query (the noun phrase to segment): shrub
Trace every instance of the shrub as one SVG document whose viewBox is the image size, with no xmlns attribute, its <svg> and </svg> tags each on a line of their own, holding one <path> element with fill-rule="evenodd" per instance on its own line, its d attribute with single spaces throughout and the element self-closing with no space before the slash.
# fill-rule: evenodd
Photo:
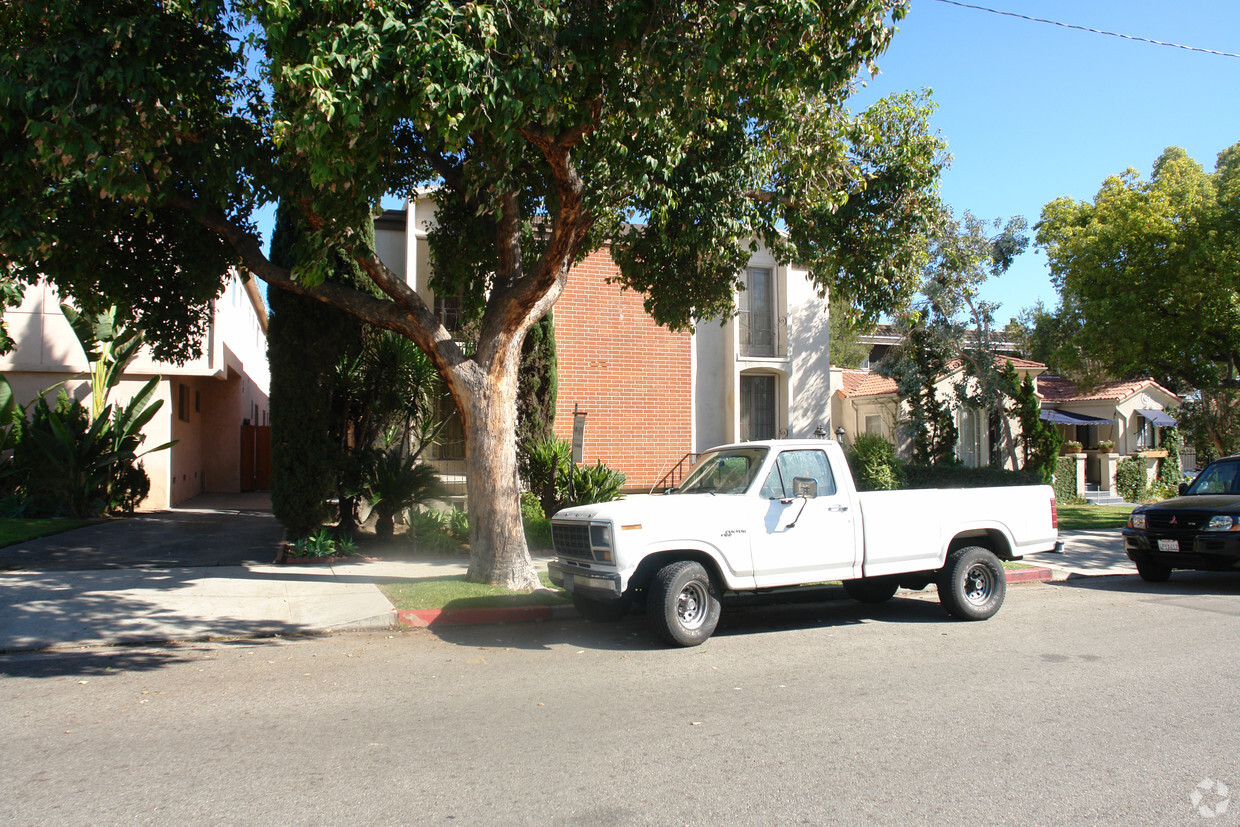
<svg viewBox="0 0 1240 827">
<path fill-rule="evenodd" d="M 847 459 L 858 489 L 863 491 L 896 489 L 901 487 L 903 482 L 902 466 L 895 456 L 894 447 L 884 438 L 875 434 L 864 434 L 857 437 L 852 447 L 847 454 Z"/>
<path fill-rule="evenodd" d="M 959 465 L 916 465 L 910 464 L 903 467 L 907 482 L 905 487 L 909 489 L 942 488 L 968 488 L 1031 485 L 1043 485 L 1042 477 L 1037 473 L 1028 471 L 1012 471 L 992 467 L 971 468 Z"/>
<path fill-rule="evenodd" d="M 1069 457 L 1061 457 L 1056 461 L 1054 484 L 1055 498 L 1058 503 L 1069 503 L 1081 499 L 1080 493 L 1076 487 L 1076 460 Z"/>
<path fill-rule="evenodd" d="M 376 536 L 391 537 L 393 533 L 395 515 L 440 494 L 442 489 L 438 476 L 431 466 L 418 463 L 414 457 L 408 456 L 398 446 L 383 452 L 373 452 L 364 467 L 362 492 L 377 513 Z"/>
<path fill-rule="evenodd" d="M 600 461 L 593 466 L 575 467 L 571 460 L 571 446 L 567 442 L 551 438 L 536 441 L 527 445 L 526 483 L 539 502 L 544 515 L 552 515 L 561 508 L 618 499 L 626 479 L 625 475 L 608 467 Z"/>
<path fill-rule="evenodd" d="M 450 513 L 440 510 L 412 511 L 408 514 L 406 536 L 413 544 L 417 552 L 432 555 L 463 555 L 465 551 L 464 544 L 452 527 Z M 466 540 L 468 536 L 468 523 L 467 516 L 464 520 Z"/>
<path fill-rule="evenodd" d="M 1147 480 L 1145 460 L 1139 457 L 1127 457 L 1119 462 L 1116 473 L 1116 485 L 1119 492 L 1126 502 L 1137 503 L 1143 499 L 1147 490 Z"/>
<path fill-rule="evenodd" d="M 351 556 L 357 553 L 357 546 L 351 537 L 345 536 L 338 537 L 330 530 L 326 528 L 320 528 L 317 532 L 298 539 L 292 545 L 292 556 L 320 558 L 334 556 Z"/>
</svg>

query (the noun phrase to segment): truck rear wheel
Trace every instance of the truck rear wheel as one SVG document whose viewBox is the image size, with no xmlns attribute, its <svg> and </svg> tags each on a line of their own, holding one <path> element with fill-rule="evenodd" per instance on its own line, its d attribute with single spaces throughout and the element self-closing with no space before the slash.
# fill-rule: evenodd
<svg viewBox="0 0 1240 827">
<path fill-rule="evenodd" d="M 599 623 L 621 621 L 628 613 L 632 603 L 625 597 L 612 600 L 600 600 L 573 593 L 572 598 L 573 604 L 579 615 L 588 621 Z"/>
<path fill-rule="evenodd" d="M 951 552 L 939 574 L 937 581 L 940 602 L 951 616 L 961 620 L 985 620 L 997 613 L 1004 600 L 1006 589 L 1006 577 L 1002 564 L 990 550 L 980 547 L 963 547 Z"/>
<path fill-rule="evenodd" d="M 845 580 L 842 584 L 845 591 L 849 597 L 861 603 L 876 604 L 885 602 L 894 596 L 899 587 L 899 583 L 895 579 L 881 578 L 864 578 L 853 580 Z"/>
<path fill-rule="evenodd" d="M 687 646 L 699 645 L 709 638 L 717 626 L 721 611 L 719 596 L 706 571 L 700 564 L 692 561 L 679 561 L 665 566 L 656 573 L 649 588 L 647 603 L 648 620 L 656 636 L 670 645 Z"/>
</svg>

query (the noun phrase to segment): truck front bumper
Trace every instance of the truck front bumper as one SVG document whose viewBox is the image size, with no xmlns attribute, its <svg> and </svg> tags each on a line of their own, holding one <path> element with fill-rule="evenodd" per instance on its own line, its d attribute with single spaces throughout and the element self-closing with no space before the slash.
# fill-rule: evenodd
<svg viewBox="0 0 1240 827">
<path fill-rule="evenodd" d="M 1217 571 L 1229 571 L 1240 570 L 1240 538 L 1225 532 L 1192 534 L 1185 532 L 1176 533 L 1166 532 L 1154 534 L 1126 528 L 1123 532 L 1126 554 L 1135 563 L 1151 562 L 1168 566 L 1172 568 Z"/>
<path fill-rule="evenodd" d="M 596 571 L 586 567 L 558 561 L 548 563 L 548 575 L 552 583 L 563 588 L 571 594 L 579 594 L 600 600 L 619 599 L 623 594 L 620 575 Z"/>
</svg>

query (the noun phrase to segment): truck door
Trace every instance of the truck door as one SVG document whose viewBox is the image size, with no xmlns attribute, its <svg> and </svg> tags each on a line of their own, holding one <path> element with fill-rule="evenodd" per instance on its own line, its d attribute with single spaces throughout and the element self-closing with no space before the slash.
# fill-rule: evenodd
<svg viewBox="0 0 1240 827">
<path fill-rule="evenodd" d="M 858 553 L 853 530 L 855 515 L 849 497 L 836 483 L 825 451 L 818 449 L 786 450 L 779 455 L 760 491 L 759 498 L 746 497 L 745 501 L 754 510 L 749 520 L 753 563 L 757 587 L 767 587 L 853 578 Z M 811 496 L 797 496 L 793 481 L 798 478 L 813 480 L 817 491 Z"/>
</svg>

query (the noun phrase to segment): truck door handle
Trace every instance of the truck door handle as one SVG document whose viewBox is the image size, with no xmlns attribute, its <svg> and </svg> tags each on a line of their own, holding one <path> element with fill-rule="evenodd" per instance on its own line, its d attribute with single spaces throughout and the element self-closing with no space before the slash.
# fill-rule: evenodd
<svg viewBox="0 0 1240 827">
<path fill-rule="evenodd" d="M 848 506 L 840 505 L 835 505 L 826 509 L 830 512 L 834 512 L 837 513 L 846 512 L 849 510 Z"/>
</svg>

